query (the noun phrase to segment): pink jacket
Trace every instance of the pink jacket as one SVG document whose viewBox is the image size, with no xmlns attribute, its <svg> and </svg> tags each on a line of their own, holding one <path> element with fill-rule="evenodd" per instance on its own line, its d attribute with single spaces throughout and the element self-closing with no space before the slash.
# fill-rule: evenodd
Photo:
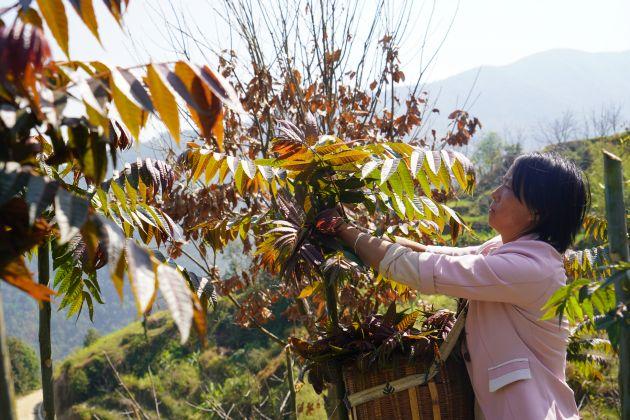
<svg viewBox="0 0 630 420">
<path fill-rule="evenodd" d="M 554 291 L 565 284 L 566 278 L 561 255 L 551 245 L 536 239 L 536 235 L 530 234 L 503 245 L 499 236 L 481 245 L 463 248 L 431 246 L 426 253 L 415 252 L 398 244 L 391 245 L 380 264 L 380 271 L 388 278 L 405 284 L 426 294 L 442 294 L 469 299 L 469 307 L 466 322 L 466 341 L 471 360 L 466 364 L 478 402 L 486 419 L 566 419 L 579 418 L 573 393 L 565 381 L 566 348 L 569 331 L 566 322 L 559 326 L 557 319 L 541 321 L 541 308 Z"/>
</svg>

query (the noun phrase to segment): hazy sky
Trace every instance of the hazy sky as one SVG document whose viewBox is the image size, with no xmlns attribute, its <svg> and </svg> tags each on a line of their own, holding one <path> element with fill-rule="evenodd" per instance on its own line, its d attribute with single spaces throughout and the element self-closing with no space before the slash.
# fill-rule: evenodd
<svg viewBox="0 0 630 420">
<path fill-rule="evenodd" d="M 481 65 L 498 65 L 507 64 L 530 54 L 556 48 L 568 48 L 593 52 L 630 50 L 630 27 L 627 20 L 630 15 L 630 0 L 533 0 L 527 1 L 505 0 L 412 0 L 411 30 L 401 46 L 401 60 L 403 69 L 411 79 L 420 67 L 420 57 L 424 64 L 444 39 L 443 44 L 426 74 L 425 81 L 438 80 Z M 221 13 L 213 9 L 219 1 L 205 0 L 132 0 L 125 21 L 126 33 L 119 28 L 105 11 L 100 1 L 94 0 L 105 50 L 103 50 L 79 21 L 73 10 L 68 10 L 71 36 L 71 57 L 78 59 L 99 59 L 123 66 L 137 64 L 142 60 L 164 61 L 174 58 L 157 12 L 161 10 L 173 17 L 173 11 L 187 19 L 189 24 L 197 25 L 210 45 L 225 47 L 229 38 Z M 423 56 L 418 51 L 426 31 L 428 35 Z M 365 9 L 369 11 L 378 0 L 365 0 Z M 427 32 L 428 18 L 433 7 L 433 18 Z M 14 1 L 0 0 L 0 5 L 10 4 Z M 200 55 L 191 57 L 197 61 L 203 60 Z M 402 3 L 397 0 L 392 0 L 394 7 Z M 134 38 L 133 44 L 128 37 L 129 32 Z M 57 57 L 62 57 L 57 47 Z"/>
</svg>

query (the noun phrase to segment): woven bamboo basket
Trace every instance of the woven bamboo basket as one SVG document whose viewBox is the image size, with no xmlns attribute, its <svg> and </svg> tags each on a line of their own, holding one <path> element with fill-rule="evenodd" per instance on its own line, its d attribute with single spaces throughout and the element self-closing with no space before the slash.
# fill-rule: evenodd
<svg viewBox="0 0 630 420">
<path fill-rule="evenodd" d="M 431 358 L 410 361 L 405 357 L 397 357 L 388 368 L 360 371 L 354 363 L 343 366 L 343 373 L 349 410 L 354 420 L 376 419 L 417 420 L 474 419 L 474 394 L 463 359 L 459 353 L 450 358 L 451 351 L 456 350 L 465 317 L 462 315 L 441 347 L 440 352 L 445 362 Z"/>
</svg>

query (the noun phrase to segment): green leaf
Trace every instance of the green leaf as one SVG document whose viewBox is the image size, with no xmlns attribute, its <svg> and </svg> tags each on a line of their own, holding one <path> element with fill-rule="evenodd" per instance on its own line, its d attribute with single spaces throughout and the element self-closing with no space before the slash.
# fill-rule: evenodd
<svg viewBox="0 0 630 420">
<path fill-rule="evenodd" d="M 403 186 L 400 178 L 397 171 L 390 176 L 390 177 L 388 181 L 390 187 L 394 194 L 401 196 L 403 195 Z"/>
<path fill-rule="evenodd" d="M 417 180 L 420 185 L 423 192 L 427 197 L 432 197 L 432 192 L 429 181 L 424 171 L 422 170 L 421 170 L 417 172 L 416 177 Z"/>
<path fill-rule="evenodd" d="M 405 163 L 399 165 L 397 172 L 400 179 L 404 194 L 409 198 L 413 198 L 415 195 L 415 190 L 413 180 Z"/>
<path fill-rule="evenodd" d="M 87 200 L 71 193 L 60 187 L 55 197 L 55 215 L 56 221 L 59 227 L 60 236 L 59 241 L 60 245 L 67 242 L 78 233 L 80 229 L 87 220 L 89 204 Z"/>
<path fill-rule="evenodd" d="M 124 210 L 129 213 L 129 208 L 127 203 L 127 199 L 125 194 L 123 190 L 120 185 L 116 181 L 112 181 L 110 185 L 111 189 L 115 196 L 118 203 L 122 208 Z"/>
<path fill-rule="evenodd" d="M 246 184 L 246 180 L 244 176 L 244 171 L 241 165 L 239 165 L 236 169 L 236 170 L 234 174 L 234 183 L 236 187 L 237 190 L 241 196 L 243 195 Z"/>
<path fill-rule="evenodd" d="M 191 294 L 184 278 L 178 270 L 166 264 L 160 264 L 157 268 L 157 274 L 159 290 L 164 298 L 180 334 L 182 344 L 187 341 L 192 323 L 193 315 L 193 310 Z"/>
</svg>

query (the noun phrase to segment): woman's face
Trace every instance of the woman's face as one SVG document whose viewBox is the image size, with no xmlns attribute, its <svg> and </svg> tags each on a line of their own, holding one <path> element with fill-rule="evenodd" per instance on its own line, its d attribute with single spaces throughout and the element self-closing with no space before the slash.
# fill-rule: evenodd
<svg viewBox="0 0 630 420">
<path fill-rule="evenodd" d="M 512 190 L 511 185 L 513 166 L 511 166 L 503 178 L 502 184 L 493 191 L 491 195 L 492 201 L 489 211 L 489 225 L 497 231 L 502 237 L 504 243 L 511 241 L 517 238 L 531 226 L 534 220 L 532 212 L 527 208 L 525 204 L 519 201 Z"/>
</svg>

